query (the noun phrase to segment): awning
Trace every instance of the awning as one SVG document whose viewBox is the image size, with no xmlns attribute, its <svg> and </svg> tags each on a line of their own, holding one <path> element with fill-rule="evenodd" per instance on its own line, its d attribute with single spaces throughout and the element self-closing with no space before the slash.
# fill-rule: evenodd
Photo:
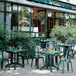
<svg viewBox="0 0 76 76">
<path fill-rule="evenodd" d="M 54 6 L 45 4 L 38 3 L 30 1 L 22 0 L 9 0 L 7 1 L 15 2 L 21 4 L 28 5 L 29 6 L 42 8 L 47 9 L 59 11 L 68 13 L 75 14 L 76 14 L 76 10 L 72 10 L 64 8 Z"/>
</svg>

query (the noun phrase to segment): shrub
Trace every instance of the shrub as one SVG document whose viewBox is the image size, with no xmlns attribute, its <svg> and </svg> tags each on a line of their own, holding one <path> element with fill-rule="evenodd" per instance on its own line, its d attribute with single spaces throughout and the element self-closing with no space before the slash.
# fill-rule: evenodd
<svg viewBox="0 0 76 76">
<path fill-rule="evenodd" d="M 65 43 L 72 42 L 76 42 L 76 28 L 72 26 L 55 26 L 52 30 L 52 32 L 50 34 L 50 38 L 54 40 L 57 40 L 58 42 Z"/>
<path fill-rule="evenodd" d="M 4 28 L 1 26 L 4 24 L 0 23 L 0 49 L 5 48 L 6 48 L 9 41 L 9 35 L 8 31 Z"/>
<path fill-rule="evenodd" d="M 13 46 L 24 45 L 28 45 L 28 46 L 36 44 L 35 43 L 35 42 L 31 37 L 29 33 L 19 32 L 11 32 L 11 37 L 12 35 L 11 41 Z"/>
</svg>

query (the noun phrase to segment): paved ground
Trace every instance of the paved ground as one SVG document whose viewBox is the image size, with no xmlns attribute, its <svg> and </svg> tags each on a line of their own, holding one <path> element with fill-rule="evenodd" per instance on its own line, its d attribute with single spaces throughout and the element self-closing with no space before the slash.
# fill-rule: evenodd
<svg viewBox="0 0 76 76">
<path fill-rule="evenodd" d="M 76 76 L 76 55 L 74 59 L 72 59 L 73 63 L 73 74 L 70 69 L 70 71 L 67 71 L 66 66 L 65 67 L 65 72 L 66 73 L 62 74 L 62 65 L 60 65 L 60 70 L 58 71 L 54 68 L 53 67 L 53 72 L 50 72 L 50 69 L 48 68 L 49 69 L 45 68 L 42 70 L 36 69 L 35 65 L 33 63 L 33 67 L 30 66 L 31 61 L 29 59 L 29 63 L 28 65 L 25 59 L 25 67 L 23 68 L 19 66 L 18 65 L 16 70 L 12 69 L 14 68 L 12 67 L 9 72 L 8 68 L 4 68 L 3 70 L 0 70 L 0 76 Z M 42 61 L 39 62 L 41 63 L 40 66 L 42 66 Z"/>
</svg>

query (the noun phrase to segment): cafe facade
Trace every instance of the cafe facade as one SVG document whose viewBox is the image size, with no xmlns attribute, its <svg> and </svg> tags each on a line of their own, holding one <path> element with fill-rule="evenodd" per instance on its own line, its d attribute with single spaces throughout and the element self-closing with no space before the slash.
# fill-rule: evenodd
<svg viewBox="0 0 76 76">
<path fill-rule="evenodd" d="M 46 38 L 49 38 L 50 33 L 52 29 L 53 28 L 55 28 L 53 27 L 57 25 L 60 26 L 72 26 L 76 27 L 76 5 L 71 4 L 58 1 L 46 0 L 0 0 L 0 23 L 5 23 L 1 25 L 8 30 L 10 33 L 13 29 L 13 31 L 25 32 L 30 34 L 32 38 L 33 37 Z"/>
</svg>

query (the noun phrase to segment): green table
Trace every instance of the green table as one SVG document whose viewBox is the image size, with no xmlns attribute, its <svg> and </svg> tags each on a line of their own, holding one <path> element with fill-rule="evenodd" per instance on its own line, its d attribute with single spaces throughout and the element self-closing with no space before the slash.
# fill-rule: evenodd
<svg viewBox="0 0 76 76">
<path fill-rule="evenodd" d="M 59 51 L 40 51 L 39 53 L 43 55 L 45 55 L 45 62 L 44 66 L 40 67 L 40 69 L 42 69 L 46 67 L 50 67 L 51 73 L 52 71 L 52 67 L 55 67 L 58 71 L 59 69 L 59 67 L 54 65 L 53 63 L 52 65 L 52 56 L 59 54 L 58 55 L 63 52 Z M 49 59 L 48 57 L 49 55 Z"/>
<path fill-rule="evenodd" d="M 23 50 L 15 49 L 5 49 L 2 51 L 9 53 L 10 53 L 11 57 L 11 62 L 7 65 L 6 66 L 6 67 L 12 65 L 14 65 L 14 70 L 16 70 L 16 65 L 20 65 L 20 66 L 24 67 L 24 65 L 20 63 L 19 62 L 19 53 L 22 53 L 27 51 L 25 50 L 21 49 Z M 15 59 L 16 55 L 17 57 L 17 59 Z M 15 58 L 13 58 L 13 57 L 14 57 Z"/>
</svg>

